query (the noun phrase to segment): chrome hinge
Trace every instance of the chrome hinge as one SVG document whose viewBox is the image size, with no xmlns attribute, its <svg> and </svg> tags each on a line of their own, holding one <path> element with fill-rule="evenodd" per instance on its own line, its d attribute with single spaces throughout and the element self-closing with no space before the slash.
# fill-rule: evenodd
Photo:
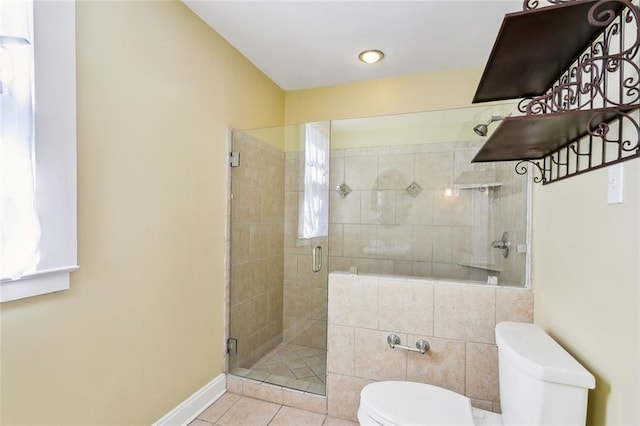
<svg viewBox="0 0 640 426">
<path fill-rule="evenodd" d="M 237 352 L 237 339 L 233 338 L 229 338 L 227 341 L 227 353 L 232 353 L 236 354 Z"/>
<path fill-rule="evenodd" d="M 240 153 L 236 151 L 232 151 L 231 153 L 230 151 L 230 167 L 239 167 L 240 165 Z"/>
</svg>

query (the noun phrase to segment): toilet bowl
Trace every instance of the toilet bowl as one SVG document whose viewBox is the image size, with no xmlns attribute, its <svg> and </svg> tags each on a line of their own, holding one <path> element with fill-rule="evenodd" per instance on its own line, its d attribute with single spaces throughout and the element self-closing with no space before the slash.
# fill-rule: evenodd
<svg viewBox="0 0 640 426">
<path fill-rule="evenodd" d="M 428 384 L 403 381 L 385 381 L 368 384 L 361 390 L 358 420 L 363 425 L 504 425 L 526 424 L 533 425 L 560 424 L 565 425 L 584 425 L 586 420 L 587 392 L 595 387 L 595 378 L 545 332 L 533 324 L 510 322 L 501 322 L 496 327 L 496 343 L 498 347 L 499 375 L 502 415 L 472 407 L 468 397 L 449 390 Z"/>
<path fill-rule="evenodd" d="M 361 425 L 423 425 L 427 424 L 440 425 L 452 424 L 459 425 L 502 425 L 501 415 L 472 407 L 470 399 L 460 394 L 439 387 L 421 383 L 397 381 L 384 381 L 369 384 L 362 390 L 358 418 Z"/>
</svg>

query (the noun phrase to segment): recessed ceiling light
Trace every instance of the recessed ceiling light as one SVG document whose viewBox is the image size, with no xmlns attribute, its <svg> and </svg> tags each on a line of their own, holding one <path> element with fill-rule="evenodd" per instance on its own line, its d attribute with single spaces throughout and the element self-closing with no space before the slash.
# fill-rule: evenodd
<svg viewBox="0 0 640 426">
<path fill-rule="evenodd" d="M 382 51 L 376 50 L 367 50 L 362 52 L 361 52 L 358 57 L 363 62 L 370 64 L 376 63 L 380 61 L 384 58 L 384 54 Z"/>
</svg>

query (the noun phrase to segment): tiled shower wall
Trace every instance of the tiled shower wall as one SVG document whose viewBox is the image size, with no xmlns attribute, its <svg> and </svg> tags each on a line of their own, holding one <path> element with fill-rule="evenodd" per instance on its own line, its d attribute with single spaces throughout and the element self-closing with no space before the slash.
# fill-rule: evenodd
<svg viewBox="0 0 640 426">
<path fill-rule="evenodd" d="M 240 167 L 232 168 L 231 282 L 230 289 L 230 337 L 238 339 L 238 354 L 231 354 L 229 361 L 231 371 L 235 366 L 248 367 L 279 344 L 282 340 L 284 244 L 283 236 L 284 224 L 284 153 L 242 132 L 233 132 L 233 150 L 241 153 Z"/>
<path fill-rule="evenodd" d="M 330 271 L 348 271 L 355 266 L 361 272 L 482 281 L 486 282 L 488 275 L 497 276 L 500 284 L 524 285 L 524 254 L 513 250 L 509 258 L 503 258 L 500 251 L 490 248 L 491 241 L 500 239 L 504 231 L 509 231 L 512 243 L 525 244 L 525 228 L 526 194 L 523 183 L 525 178 L 514 173 L 514 163 L 470 164 L 482 141 L 463 143 L 420 144 L 338 150 L 332 150 L 330 181 L 331 190 L 344 183 L 353 191 L 342 199 L 336 190 L 330 193 Z M 499 185 L 480 188 L 458 189 L 459 185 L 495 183 Z M 412 195 L 408 189 L 413 182 L 419 187 Z M 453 189 L 451 196 L 445 196 L 445 189 Z"/>
<path fill-rule="evenodd" d="M 360 390 L 368 383 L 384 380 L 407 380 L 433 384 L 468 396 L 476 407 L 499 412 L 498 361 L 494 333 L 495 324 L 501 321 L 533 322 L 533 295 L 528 289 L 448 282 L 423 279 L 373 275 L 354 275 L 343 273 L 332 273 L 329 277 L 329 311 L 327 379 L 328 415 L 356 422 Z M 397 333 L 403 345 L 414 346 L 417 339 L 426 339 L 432 348 L 424 354 L 389 348 L 386 338 L 389 333 Z"/>
</svg>

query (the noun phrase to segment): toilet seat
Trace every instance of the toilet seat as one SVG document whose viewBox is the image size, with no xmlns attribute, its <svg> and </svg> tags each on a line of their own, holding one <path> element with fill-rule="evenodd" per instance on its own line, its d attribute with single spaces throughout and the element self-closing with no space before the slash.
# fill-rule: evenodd
<svg viewBox="0 0 640 426">
<path fill-rule="evenodd" d="M 470 399 L 457 393 L 441 388 L 423 383 L 396 381 L 385 381 L 368 384 L 362 389 L 359 409 L 373 420 L 382 424 L 401 425 L 449 424 L 464 425 L 474 425 L 474 418 Z"/>
</svg>

